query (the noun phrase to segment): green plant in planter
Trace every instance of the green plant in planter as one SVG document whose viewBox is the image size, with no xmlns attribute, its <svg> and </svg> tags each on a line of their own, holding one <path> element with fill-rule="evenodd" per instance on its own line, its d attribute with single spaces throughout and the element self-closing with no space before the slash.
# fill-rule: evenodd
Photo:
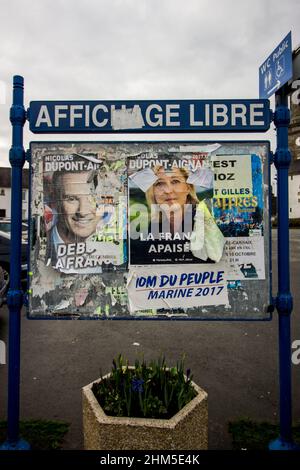
<svg viewBox="0 0 300 470">
<path fill-rule="evenodd" d="M 106 377 L 101 376 L 101 381 L 93 384 L 92 390 L 96 398 L 106 414 L 110 416 L 152 418 L 169 419 L 174 415 L 197 395 L 191 383 L 192 377 L 189 368 L 184 375 L 184 363 L 183 358 L 175 367 L 167 368 L 164 356 L 156 361 L 151 361 L 148 366 L 143 358 L 142 362 L 136 359 L 134 367 L 129 367 L 128 363 L 119 354 L 118 358 L 113 360 L 113 366 L 110 375 Z"/>
</svg>

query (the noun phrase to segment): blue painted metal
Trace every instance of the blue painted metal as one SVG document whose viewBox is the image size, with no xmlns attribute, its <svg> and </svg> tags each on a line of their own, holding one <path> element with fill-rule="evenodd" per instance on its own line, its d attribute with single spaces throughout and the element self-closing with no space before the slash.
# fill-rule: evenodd
<svg viewBox="0 0 300 470">
<path fill-rule="evenodd" d="M 17 441 L 11 442 L 8 440 L 5 442 L 0 446 L 0 450 L 16 450 L 14 451 L 23 450 L 30 450 L 30 444 L 26 441 L 23 439 L 19 438 Z"/>
<path fill-rule="evenodd" d="M 292 48 L 291 31 L 288 34 L 273 51 L 259 68 L 259 98 L 269 98 L 281 87 L 292 78 L 293 74 L 292 53 Z"/>
<path fill-rule="evenodd" d="M 10 119 L 12 126 L 12 146 L 9 153 L 9 158 L 12 169 L 11 224 L 11 243 L 10 266 L 10 286 L 7 297 L 7 302 L 9 310 L 9 352 L 8 375 L 8 429 L 7 442 L 0 448 L 13 450 L 29 448 L 28 444 L 19 438 L 19 414 L 20 392 L 20 341 L 21 319 L 21 310 L 23 303 L 23 293 L 21 287 L 21 246 L 22 224 L 22 170 L 25 160 L 25 154 L 23 146 L 23 128 L 26 118 L 23 100 L 24 90 L 24 79 L 20 76 L 14 76 L 13 81 L 13 102 L 10 112 Z"/>
<path fill-rule="evenodd" d="M 169 100 L 143 101 L 139 100 L 121 101 L 32 101 L 27 113 L 31 131 L 35 133 L 154 133 L 166 132 L 170 133 L 191 132 L 264 132 L 269 129 L 271 120 L 269 100 L 265 99 L 235 99 L 231 100 Z M 122 108 L 126 117 L 121 119 L 116 115 L 116 111 L 120 112 Z M 116 123 L 115 117 L 119 120 Z"/>
<path fill-rule="evenodd" d="M 293 450 L 299 450 L 299 446 L 292 441 L 287 441 L 281 438 L 277 438 L 276 440 L 272 441 L 269 445 L 269 450 L 279 451 L 284 450 L 282 451 Z"/>
<path fill-rule="evenodd" d="M 290 291 L 289 245 L 289 209 L 288 186 L 288 171 L 291 159 L 291 155 L 288 146 L 288 127 L 290 120 L 290 114 L 288 106 L 287 95 L 283 87 L 276 95 L 276 107 L 274 119 L 277 135 L 277 147 L 274 160 L 277 171 L 277 190 L 278 212 L 278 292 L 276 300 L 276 306 L 279 317 L 279 375 L 280 397 L 280 437 L 269 444 L 269 450 L 286 450 L 295 448 L 292 437 L 292 400 L 291 377 L 291 348 L 290 317 L 293 306 L 293 300 Z"/>
</svg>

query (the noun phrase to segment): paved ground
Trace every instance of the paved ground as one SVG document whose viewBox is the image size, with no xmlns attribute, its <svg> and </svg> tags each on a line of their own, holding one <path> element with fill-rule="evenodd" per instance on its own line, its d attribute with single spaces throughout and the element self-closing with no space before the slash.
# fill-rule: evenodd
<svg viewBox="0 0 300 470">
<path fill-rule="evenodd" d="M 21 414 L 23 418 L 38 418 L 61 419 L 71 422 L 71 428 L 65 444 L 66 449 L 82 449 L 81 420 L 81 387 L 98 378 L 100 367 L 104 373 L 110 370 L 112 358 L 120 352 L 131 361 L 142 351 L 147 359 L 157 357 L 161 351 L 171 365 L 182 353 L 186 353 L 186 363 L 192 370 L 196 382 L 209 392 L 209 448 L 214 449 L 229 449 L 231 445 L 227 429 L 228 421 L 243 417 L 249 417 L 254 419 L 276 421 L 278 417 L 277 326 L 277 316 L 275 312 L 273 322 L 254 323 L 250 322 L 173 322 L 93 321 L 39 321 L 27 320 L 23 312 L 22 319 L 22 359 Z M 299 294 L 300 278 L 300 230 L 291 230 L 291 282 L 294 299 L 294 312 L 292 322 L 292 340 L 300 339 L 300 298 Z M 300 422 L 300 365 L 293 367 L 294 420 Z M 0 419 L 6 417 L 7 366 L 1 365 L 0 370 Z M 0 318 L 0 339 L 5 339 L 7 334 L 7 309 L 2 307 Z M 277 292 L 275 271 L 273 293 Z M 276 249 L 273 249 L 273 262 L 276 262 Z M 274 242 L 277 234 L 273 230 Z"/>
</svg>

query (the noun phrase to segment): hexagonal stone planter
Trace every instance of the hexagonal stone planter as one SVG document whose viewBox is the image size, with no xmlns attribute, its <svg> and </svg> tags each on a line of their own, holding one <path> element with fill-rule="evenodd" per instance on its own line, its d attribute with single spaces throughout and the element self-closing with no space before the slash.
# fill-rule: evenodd
<svg viewBox="0 0 300 470">
<path fill-rule="evenodd" d="M 92 387 L 95 381 L 82 388 L 84 450 L 91 450 L 185 450 L 205 450 L 208 446 L 208 416 L 207 393 L 193 382 L 192 384 L 197 393 L 196 397 L 170 419 L 158 419 L 115 417 L 106 415 L 92 392 Z"/>
</svg>

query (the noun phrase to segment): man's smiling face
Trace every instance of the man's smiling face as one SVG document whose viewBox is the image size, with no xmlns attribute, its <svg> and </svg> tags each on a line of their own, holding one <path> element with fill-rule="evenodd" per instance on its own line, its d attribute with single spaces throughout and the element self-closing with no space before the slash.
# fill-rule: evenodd
<svg viewBox="0 0 300 470">
<path fill-rule="evenodd" d="M 59 232 L 63 239 L 68 243 L 84 240 L 94 233 L 101 216 L 97 212 L 94 183 L 88 181 L 90 172 L 77 172 L 75 173 L 67 173 L 62 176 L 60 180 L 62 188 L 61 189 L 62 200 L 60 205 L 61 209 L 61 214 L 59 214 L 59 221 L 58 226 Z"/>
</svg>

